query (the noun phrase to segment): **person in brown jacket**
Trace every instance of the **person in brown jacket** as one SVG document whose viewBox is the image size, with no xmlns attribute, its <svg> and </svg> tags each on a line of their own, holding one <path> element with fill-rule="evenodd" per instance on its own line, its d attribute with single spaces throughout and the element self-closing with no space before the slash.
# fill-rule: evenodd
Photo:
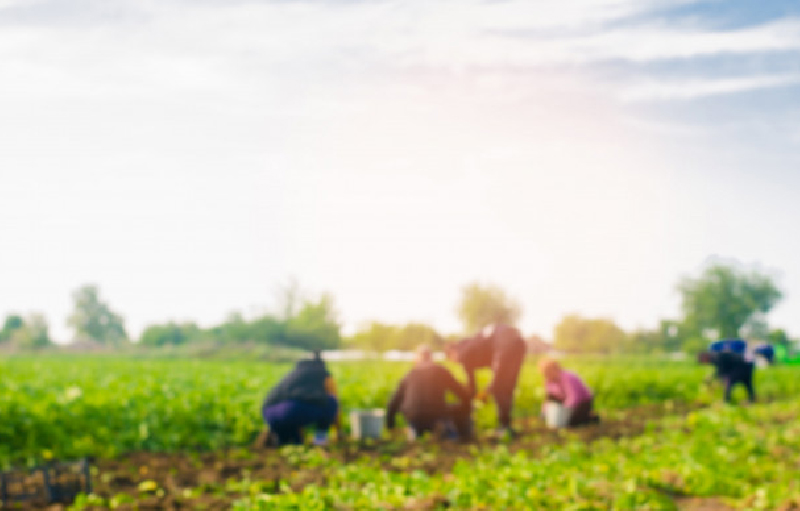
<svg viewBox="0 0 800 511">
<path fill-rule="evenodd" d="M 493 397 L 497 406 L 498 422 L 501 430 L 513 433 L 511 426 L 511 414 L 513 403 L 513 397 L 521 367 L 526 354 L 526 344 L 517 328 L 506 325 L 497 324 L 489 334 L 479 333 L 449 346 L 448 355 L 451 360 L 458 362 L 462 365 L 469 379 L 470 396 L 485 401 L 490 393 Z M 480 393 L 476 393 L 475 369 L 489 367 L 493 372 L 493 378 L 488 388 Z"/>
<path fill-rule="evenodd" d="M 388 405 L 386 426 L 390 430 L 394 428 L 396 414 L 400 411 L 416 437 L 428 432 L 443 432 L 449 436 L 456 436 L 460 439 L 468 439 L 471 435 L 471 401 L 469 391 L 454 378 L 444 366 L 433 361 L 430 349 L 426 346 L 421 346 L 417 351 L 416 363 L 409 373 L 401 380 Z M 447 391 L 459 398 L 459 404 L 449 404 L 446 400 Z"/>
</svg>

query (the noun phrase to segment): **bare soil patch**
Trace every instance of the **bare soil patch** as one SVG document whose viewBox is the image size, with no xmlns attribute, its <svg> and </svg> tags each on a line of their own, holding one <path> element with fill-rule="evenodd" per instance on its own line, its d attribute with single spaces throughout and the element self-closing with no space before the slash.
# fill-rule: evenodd
<svg viewBox="0 0 800 511">
<path fill-rule="evenodd" d="M 727 505 L 717 498 L 691 497 L 679 498 L 674 500 L 679 510 L 684 511 L 733 511 L 733 508 Z"/>
</svg>

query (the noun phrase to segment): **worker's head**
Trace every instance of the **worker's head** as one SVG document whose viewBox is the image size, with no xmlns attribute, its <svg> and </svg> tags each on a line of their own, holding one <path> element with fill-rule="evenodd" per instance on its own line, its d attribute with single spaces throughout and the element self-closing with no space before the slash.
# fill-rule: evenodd
<svg viewBox="0 0 800 511">
<path fill-rule="evenodd" d="M 432 354 L 431 350 L 429 346 L 424 344 L 417 347 L 415 354 L 415 359 L 416 363 L 424 363 L 432 361 Z"/>
<path fill-rule="evenodd" d="M 562 369 L 558 361 L 552 358 L 546 357 L 539 361 L 538 367 L 540 372 L 545 379 L 549 381 L 557 380 L 561 376 Z"/>
</svg>

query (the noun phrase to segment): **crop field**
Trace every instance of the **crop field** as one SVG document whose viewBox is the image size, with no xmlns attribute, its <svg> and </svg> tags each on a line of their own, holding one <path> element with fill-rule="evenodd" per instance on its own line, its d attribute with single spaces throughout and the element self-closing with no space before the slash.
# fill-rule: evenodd
<svg viewBox="0 0 800 511">
<path fill-rule="evenodd" d="M 2 468 L 33 466 L 49 460 L 93 456 L 93 494 L 79 496 L 72 507 L 76 509 L 587 509 L 800 509 L 800 369 L 788 366 L 759 369 L 756 375 L 757 405 L 722 405 L 720 387 L 703 383 L 711 369 L 687 362 L 651 358 L 567 359 L 565 365 L 582 375 L 594 390 L 602 424 L 568 430 L 547 430 L 538 416 L 544 389 L 532 363 L 526 365 L 516 394 L 515 419 L 521 434 L 513 439 L 495 437 L 494 407 L 490 404 L 476 409 L 478 439 L 462 444 L 425 438 L 412 444 L 399 435 L 367 443 L 345 439 L 325 448 L 305 447 L 265 448 L 256 441 L 263 428 L 259 408 L 265 393 L 290 367 L 253 361 L 190 361 L 93 358 L 14 359 L 0 361 L 0 462 Z M 382 408 L 409 364 L 378 361 L 329 363 L 338 384 L 344 420 L 350 408 Z M 743 402 L 743 388 L 734 395 Z"/>
</svg>

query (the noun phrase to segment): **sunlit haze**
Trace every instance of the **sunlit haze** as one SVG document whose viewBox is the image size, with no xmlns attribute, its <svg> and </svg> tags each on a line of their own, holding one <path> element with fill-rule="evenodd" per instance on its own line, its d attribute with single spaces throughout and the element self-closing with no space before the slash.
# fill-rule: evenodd
<svg viewBox="0 0 800 511">
<path fill-rule="evenodd" d="M 149 324 L 188 319 L 209 327 L 237 310 L 249 317 L 275 309 L 278 290 L 294 278 L 308 294 L 331 293 L 346 334 L 368 321 L 429 323 L 445 333 L 460 330 L 456 309 L 462 286 L 473 281 L 496 284 L 522 303 L 522 332 L 551 338 L 553 328 L 567 312 L 613 319 L 624 328 L 654 327 L 659 319 L 679 316 L 678 279 L 696 275 L 711 256 L 734 260 L 774 274 L 786 297 L 769 317 L 771 325 L 800 336 L 800 240 L 794 230 L 800 211 L 800 8 L 796 1 L 586 0 L 547 2 L 461 0 L 436 2 L 264 1 L 114 1 L 0 0 L 0 165 L 2 240 L 0 255 L 0 314 L 43 312 L 58 343 L 73 337 L 66 325 L 74 289 L 93 282 L 112 309 L 121 314 L 133 339 Z"/>
</svg>

